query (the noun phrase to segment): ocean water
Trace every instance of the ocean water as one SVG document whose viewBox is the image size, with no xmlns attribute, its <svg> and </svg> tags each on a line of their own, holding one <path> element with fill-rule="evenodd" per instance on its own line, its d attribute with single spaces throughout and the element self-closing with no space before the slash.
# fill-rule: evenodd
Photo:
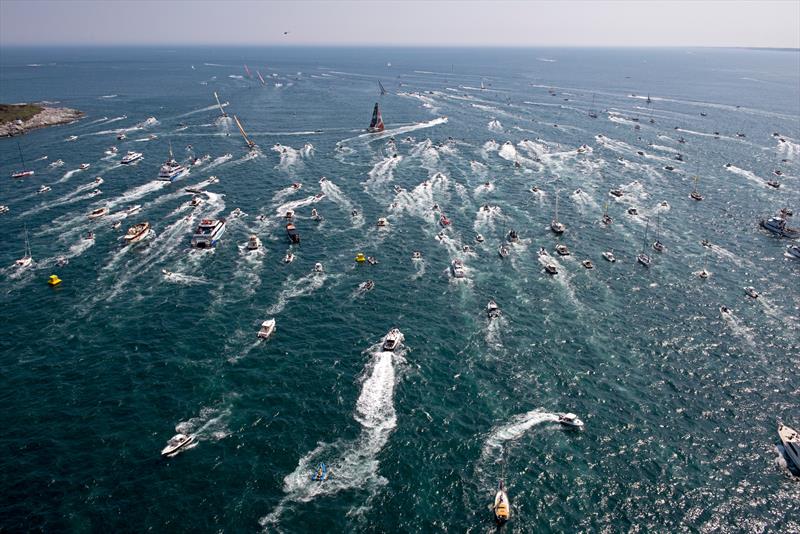
<svg viewBox="0 0 800 534">
<path fill-rule="evenodd" d="M 0 102 L 46 100 L 83 110 L 84 120 L 0 141 L 0 203 L 8 205 L 0 254 L 2 429 L 0 526 L 5 530 L 93 531 L 494 532 L 489 508 L 498 479 L 504 478 L 513 507 L 507 532 L 604 531 L 798 532 L 800 487 L 777 451 L 777 421 L 800 427 L 800 263 L 785 256 L 787 243 L 758 228 L 758 221 L 786 206 L 800 212 L 800 63 L 797 52 L 708 49 L 239 49 L 5 49 L 0 59 Z M 191 251 L 189 238 L 201 218 L 227 216 L 227 231 L 213 252 Z M 209 155 L 172 185 L 155 179 L 171 145 L 178 161 Z M 282 213 L 293 208 L 302 241 L 289 265 Z M 196 435 L 196 445 L 170 460 L 159 451 L 177 431 Z M 126 248 L 120 239 L 127 226 L 145 219 L 154 227 L 149 240 Z M 250 155 L 232 120 L 218 117 L 213 90 L 260 147 Z M 634 259 L 657 236 L 667 248 L 647 270 Z M 382 337 L 394 326 L 405 333 L 405 348 L 393 354 L 380 351 Z M 365 135 L 374 102 L 380 102 L 387 131 Z M 20 166 L 17 141 L 35 176 L 18 182 L 7 177 Z M 22 253 L 27 228 L 34 266 L 20 271 L 11 265 Z M 572 411 L 586 423 L 582 431 L 565 430 L 554 420 Z M 261 321 L 276 317 L 277 333 L 266 343 L 255 338 Z M 504 260 L 496 252 L 512 227 L 522 236 Z M 194 208 L 184 187 L 208 185 L 203 204 Z M 547 248 L 560 270 L 547 276 L 536 252 Z M 317 463 L 326 462 L 334 474 L 322 484 L 309 479 Z M 452 259 L 464 259 L 467 277 L 456 282 L 448 270 Z M 501 306 L 503 318 L 489 323 L 484 312 L 489 298 Z M 266 252 L 245 253 L 248 235 L 259 234 Z M 136 166 L 119 165 L 128 149 L 145 154 Z M 557 197 L 563 237 L 549 232 Z M 441 240 L 435 203 L 452 221 Z M 375 266 L 355 264 L 357 251 L 378 258 Z M 92 222 L 86 214 L 104 205 L 112 214 Z M 690 200 L 694 174 L 704 201 Z M 55 290 L 45 283 L 54 272 L 65 281 Z M 556 257 L 556 243 L 569 245 L 571 256 Z M 779 190 L 764 184 L 782 169 Z M 762 293 L 756 301 L 743 294 L 746 285 Z M 371 292 L 357 290 L 367 278 L 376 282 Z M 604 250 L 614 250 L 616 264 L 601 259 Z M 614 224 L 599 223 L 606 205 Z M 142 211 L 126 217 L 124 210 L 138 203 Z M 390 93 L 379 97 L 378 79 Z M 311 220 L 314 206 L 325 220 Z"/>
</svg>

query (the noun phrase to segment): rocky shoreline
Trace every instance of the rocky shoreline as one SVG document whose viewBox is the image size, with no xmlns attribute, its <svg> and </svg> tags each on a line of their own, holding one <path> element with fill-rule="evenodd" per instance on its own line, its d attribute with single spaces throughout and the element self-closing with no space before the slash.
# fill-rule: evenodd
<svg viewBox="0 0 800 534">
<path fill-rule="evenodd" d="M 83 112 L 69 108 L 59 108 L 40 105 L 42 110 L 35 115 L 25 120 L 18 119 L 0 124 L 0 137 L 8 137 L 25 134 L 29 131 L 40 128 L 74 122 L 85 116 Z"/>
</svg>

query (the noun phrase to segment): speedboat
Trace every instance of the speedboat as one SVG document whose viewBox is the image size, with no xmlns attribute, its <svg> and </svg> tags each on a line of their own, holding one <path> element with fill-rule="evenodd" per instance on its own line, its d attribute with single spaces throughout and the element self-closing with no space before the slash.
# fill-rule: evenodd
<svg viewBox="0 0 800 534">
<path fill-rule="evenodd" d="M 374 283 L 372 280 L 368 280 L 364 282 L 362 282 L 359 286 L 359 290 L 363 292 L 365 292 L 373 289 L 374 287 Z"/>
<path fill-rule="evenodd" d="M 87 170 L 90 166 L 91 165 L 87 163 L 83 163 L 79 166 L 81 170 Z"/>
<path fill-rule="evenodd" d="M 164 448 L 161 452 L 161 456 L 170 458 L 175 456 L 181 452 L 197 439 L 194 434 L 188 436 L 181 433 L 178 433 L 169 440 Z"/>
<path fill-rule="evenodd" d="M 88 216 L 89 219 L 96 219 L 104 216 L 108 214 L 109 212 L 109 208 L 107 207 L 103 207 L 95 209 Z"/>
<path fill-rule="evenodd" d="M 786 456 L 793 462 L 796 467 L 800 469 L 800 435 L 793 429 L 779 422 L 778 429 L 778 433 L 782 443 Z"/>
<path fill-rule="evenodd" d="M 648 255 L 644 253 L 640 253 L 637 257 L 637 261 L 646 267 L 649 267 L 651 263 L 651 259 Z"/>
<path fill-rule="evenodd" d="M 500 317 L 502 313 L 497 304 L 494 300 L 490 300 L 487 305 L 487 318 L 491 319 Z"/>
<path fill-rule="evenodd" d="M 401 346 L 404 340 L 404 336 L 400 330 L 396 328 L 394 328 L 388 332 L 384 339 L 382 347 L 382 351 L 392 351 L 396 350 L 400 346 Z"/>
<path fill-rule="evenodd" d="M 225 231 L 226 222 L 224 218 L 216 220 L 214 219 L 203 219 L 197 228 L 191 242 L 191 247 L 203 249 L 214 247 Z"/>
<path fill-rule="evenodd" d="M 504 245 L 501 245 L 498 250 L 498 253 L 501 258 L 504 258 L 508 256 L 510 252 L 509 253 L 509 249 Z"/>
<path fill-rule="evenodd" d="M 387 219 L 382 217 L 377 220 L 377 226 L 380 227 L 384 227 L 388 225 Z"/>
<path fill-rule="evenodd" d="M 322 218 L 318 213 L 318 212 L 316 208 L 312 208 L 311 212 L 311 216 L 313 220 L 317 221 L 321 221 L 323 219 Z"/>
<path fill-rule="evenodd" d="M 475 239 L 475 241 L 479 243 L 483 243 L 485 241 L 484 237 L 480 234 L 476 234 Z"/>
<path fill-rule="evenodd" d="M 658 252 L 663 252 L 665 249 L 664 245 L 658 240 L 657 240 L 652 244 L 652 248 Z"/>
<path fill-rule="evenodd" d="M 753 287 L 749 286 L 744 288 L 744 292 L 750 297 L 756 300 L 759 296 L 759 294 Z"/>
<path fill-rule="evenodd" d="M 295 244 L 300 244 L 300 237 L 293 223 L 288 223 L 285 228 L 286 228 L 287 235 L 290 241 Z"/>
<path fill-rule="evenodd" d="M 697 273 L 698 276 L 703 279 L 707 279 L 710 275 L 710 274 L 705 268 L 703 269 Z"/>
<path fill-rule="evenodd" d="M 771 232 L 781 237 L 787 237 L 793 239 L 800 237 L 800 230 L 788 226 L 785 219 L 780 217 L 772 217 L 769 219 L 760 221 L 761 226 Z"/>
<path fill-rule="evenodd" d="M 776 189 L 780 188 L 781 185 L 780 182 L 779 182 L 775 180 L 768 180 L 770 181 L 766 181 L 766 183 L 767 185 Z"/>
<path fill-rule="evenodd" d="M 78 137 L 74 135 L 71 135 L 64 140 L 68 142 L 73 142 L 77 140 L 78 138 Z"/>
<path fill-rule="evenodd" d="M 276 321 L 273 317 L 273 319 L 269 319 L 262 322 L 260 329 L 257 334 L 257 337 L 261 339 L 267 339 L 274 333 L 276 326 Z"/>
<path fill-rule="evenodd" d="M 507 240 L 511 243 L 513 243 L 519 241 L 519 237 L 517 232 L 514 229 L 510 230 L 507 236 Z"/>
<path fill-rule="evenodd" d="M 606 251 L 602 253 L 602 257 L 608 261 L 612 263 L 616 262 L 616 259 L 613 253 L 613 251 Z"/>
<path fill-rule="evenodd" d="M 143 158 L 143 154 L 133 151 L 128 151 L 126 155 L 121 159 L 121 164 L 131 164 Z"/>
<path fill-rule="evenodd" d="M 800 245 L 790 245 L 787 249 L 787 253 L 788 255 L 793 257 L 796 259 L 800 259 Z"/>
<path fill-rule="evenodd" d="M 422 253 L 419 251 L 413 251 L 412 254 L 411 258 L 414 260 L 421 260 L 422 258 Z"/>
<path fill-rule="evenodd" d="M 322 263 L 317 262 L 314 266 L 314 272 L 318 273 L 322 273 L 324 272 L 324 268 L 322 264 Z"/>
<path fill-rule="evenodd" d="M 544 266 L 544 270 L 549 274 L 554 275 L 558 273 L 557 268 L 554 263 L 548 263 Z"/>
<path fill-rule="evenodd" d="M 262 245 L 261 241 L 257 235 L 253 234 L 249 236 L 249 239 L 245 249 L 252 251 L 261 249 Z"/>
<path fill-rule="evenodd" d="M 556 245 L 555 249 L 558 254 L 562 256 L 567 256 L 571 255 L 566 245 L 562 244 L 557 244 L 559 245 Z"/>
<path fill-rule="evenodd" d="M 151 227 L 149 222 L 145 221 L 146 222 L 139 223 L 129 228 L 124 237 L 125 241 L 129 243 L 134 243 L 140 241 L 145 238 L 148 234 Z"/>
<path fill-rule="evenodd" d="M 38 190 L 37 193 L 41 194 L 46 192 L 51 191 L 51 187 L 50 187 L 46 185 L 42 185 Z"/>
<path fill-rule="evenodd" d="M 580 263 L 587 269 L 592 269 L 595 267 L 594 266 L 590 259 L 589 261 L 588 259 L 586 260 L 584 260 Z"/>
<path fill-rule="evenodd" d="M 101 177 L 99 176 L 95 178 L 94 182 L 96 185 L 100 185 L 104 183 L 104 179 Z"/>
<path fill-rule="evenodd" d="M 8 206 L 4 205 L 0 205 L 0 214 L 7 213 L 10 209 Z"/>
<path fill-rule="evenodd" d="M 494 500 L 493 511 L 497 525 L 501 526 L 507 522 L 510 518 L 511 511 L 510 506 L 510 502 L 506 493 L 503 481 L 500 481 L 498 487 Z"/>
<path fill-rule="evenodd" d="M 466 274 L 463 263 L 460 259 L 454 259 L 451 263 L 451 268 L 453 277 L 458 278 L 464 278 Z"/>
<path fill-rule="evenodd" d="M 565 230 L 566 229 L 564 224 L 556 220 L 552 220 L 551 223 L 550 227 L 553 232 L 557 234 L 562 234 Z"/>
<path fill-rule="evenodd" d="M 291 263 L 294 259 L 294 254 L 290 251 L 288 251 L 284 257 L 283 261 L 285 262 L 283 263 Z"/>
<path fill-rule="evenodd" d="M 619 189 L 612 189 L 610 192 L 610 194 L 618 198 L 623 196 L 623 191 Z"/>
<path fill-rule="evenodd" d="M 288 220 L 292 220 L 293 219 L 295 214 L 294 210 L 290 210 L 287 210 L 284 216 L 284 219 Z"/>
<path fill-rule="evenodd" d="M 571 413 L 566 413 L 558 416 L 558 421 L 561 425 L 577 428 L 583 428 L 584 424 L 575 414 Z"/>
<path fill-rule="evenodd" d="M 441 214 L 439 221 L 439 224 L 444 227 L 445 227 L 451 224 L 451 221 L 447 218 L 445 214 Z"/>
</svg>

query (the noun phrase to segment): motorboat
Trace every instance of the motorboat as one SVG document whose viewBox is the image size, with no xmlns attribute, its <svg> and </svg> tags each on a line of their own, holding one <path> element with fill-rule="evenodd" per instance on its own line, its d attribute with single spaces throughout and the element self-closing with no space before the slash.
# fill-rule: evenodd
<svg viewBox="0 0 800 534">
<path fill-rule="evenodd" d="M 88 215 L 89 220 L 90 219 L 96 219 L 104 216 L 108 214 L 110 210 L 109 209 L 108 207 L 103 207 L 95 209 Z"/>
<path fill-rule="evenodd" d="M 670 171 L 674 171 L 674 166 L 669 165 L 665 165 L 667 166 L 664 166 L 664 170 Z"/>
<path fill-rule="evenodd" d="M 774 174 L 777 176 L 783 176 L 783 172 L 780 170 L 774 170 L 773 173 Z"/>
<path fill-rule="evenodd" d="M 311 212 L 311 216 L 313 220 L 318 221 L 322 221 L 323 218 L 319 214 L 316 208 L 312 208 Z"/>
<path fill-rule="evenodd" d="M 382 217 L 377 220 L 377 226 L 380 227 L 386 227 L 388 224 L 388 222 L 386 218 L 385 218 Z"/>
<path fill-rule="evenodd" d="M 711 242 L 706 239 L 702 239 L 704 240 L 701 240 L 701 245 L 708 248 L 711 248 L 712 246 Z"/>
<path fill-rule="evenodd" d="M 67 142 L 73 142 L 77 140 L 79 136 L 71 135 L 64 140 Z"/>
<path fill-rule="evenodd" d="M 112 223 L 112 228 L 115 229 L 115 230 L 120 228 L 122 223 L 120 222 L 122 221 L 114 221 L 116 222 Z"/>
<path fill-rule="evenodd" d="M 121 141 L 127 139 L 127 137 L 125 133 L 119 133 L 116 137 L 116 139 Z"/>
<path fill-rule="evenodd" d="M 499 318 L 502 314 L 501 310 L 497 304 L 494 300 L 490 300 L 487 305 L 487 317 L 490 319 Z"/>
<path fill-rule="evenodd" d="M 613 253 L 613 251 L 606 251 L 602 253 L 602 257 L 608 261 L 612 263 L 616 263 L 616 259 Z"/>
<path fill-rule="evenodd" d="M 327 480 L 331 474 L 329 470 L 324 462 L 320 462 L 317 467 L 310 476 L 311 480 L 317 482 L 323 482 Z"/>
<path fill-rule="evenodd" d="M 469 245 L 466 244 L 462 246 L 462 251 L 466 253 L 470 253 L 474 252 L 474 248 Z"/>
<path fill-rule="evenodd" d="M 792 257 L 796 259 L 800 259 L 800 245 L 790 245 L 787 249 L 787 254 Z"/>
<path fill-rule="evenodd" d="M 39 194 L 41 194 L 50 191 L 51 191 L 51 187 L 46 185 L 41 185 L 37 192 Z"/>
<path fill-rule="evenodd" d="M 324 272 L 324 268 L 322 263 L 317 262 L 314 266 L 314 272 L 318 273 L 322 273 Z"/>
<path fill-rule="evenodd" d="M 703 269 L 697 273 L 698 276 L 703 279 L 707 279 L 710 275 L 710 274 L 705 268 Z"/>
<path fill-rule="evenodd" d="M 419 251 L 413 251 L 412 254 L 411 258 L 414 260 L 421 260 L 422 258 L 422 253 Z"/>
<path fill-rule="evenodd" d="M 510 253 L 509 249 L 504 245 L 501 245 L 498 250 L 498 253 L 501 258 L 506 258 Z"/>
<path fill-rule="evenodd" d="M 128 151 L 126 155 L 120 160 L 121 164 L 131 164 L 143 158 L 143 154 L 133 151 Z"/>
<path fill-rule="evenodd" d="M 564 224 L 556 220 L 552 220 L 551 223 L 550 227 L 553 232 L 557 234 L 561 234 L 564 233 L 565 229 L 566 229 Z"/>
<path fill-rule="evenodd" d="M 508 239 L 509 243 L 514 243 L 519 241 L 519 237 L 517 232 L 514 229 L 510 230 L 507 236 L 507 241 Z"/>
<path fill-rule="evenodd" d="M 539 189 L 538 187 L 534 186 L 532 186 L 529 190 L 531 193 L 538 194 L 540 190 Z"/>
<path fill-rule="evenodd" d="M 632 216 L 637 216 L 639 215 L 638 210 L 636 207 L 630 207 L 627 209 L 627 213 Z"/>
<path fill-rule="evenodd" d="M 475 239 L 475 241 L 479 243 L 483 243 L 485 241 L 484 237 L 480 234 L 476 234 Z"/>
<path fill-rule="evenodd" d="M 130 227 L 124 236 L 124 240 L 128 243 L 134 243 L 140 241 L 145 238 L 148 234 L 151 228 L 150 222 L 145 221 L 134 225 L 135 226 Z"/>
<path fill-rule="evenodd" d="M 619 198 L 623 196 L 624 194 L 622 190 L 618 189 L 612 189 L 610 192 L 611 195 L 616 197 Z"/>
<path fill-rule="evenodd" d="M 781 186 L 780 182 L 779 182 L 775 180 L 768 180 L 770 181 L 766 181 L 766 185 L 767 185 L 776 189 L 780 188 Z"/>
<path fill-rule="evenodd" d="M 54 168 L 63 166 L 65 164 L 63 160 L 59 159 L 55 161 L 50 163 L 49 166 Z"/>
<path fill-rule="evenodd" d="M 646 254 L 642 252 L 637 257 L 637 261 L 646 267 L 648 267 L 651 265 L 651 261 L 650 257 Z"/>
<path fill-rule="evenodd" d="M 800 434 L 793 429 L 779 422 L 778 427 L 778 433 L 786 455 L 794 464 L 800 470 Z"/>
<path fill-rule="evenodd" d="M 354 208 L 351 212 L 351 218 L 352 216 L 354 218 L 358 216 L 358 211 L 355 209 Z"/>
<path fill-rule="evenodd" d="M 247 216 L 241 209 L 241 208 L 236 207 L 230 214 L 230 218 L 236 218 L 240 217 Z"/>
<path fill-rule="evenodd" d="M 61 255 L 59 256 L 58 256 L 56 260 L 56 264 L 57 266 L 62 267 L 68 264 L 70 260 L 65 256 Z"/>
<path fill-rule="evenodd" d="M 289 263 L 293 262 L 294 258 L 294 254 L 290 251 L 287 251 L 287 252 L 283 259 L 284 263 L 288 264 Z"/>
<path fill-rule="evenodd" d="M 298 190 L 302 188 L 302 184 L 297 182 L 296 182 L 292 184 L 292 188 L 295 190 Z"/>
<path fill-rule="evenodd" d="M 160 454 L 164 457 L 170 458 L 175 456 L 184 450 L 197 439 L 194 434 L 188 436 L 181 433 L 178 433 L 169 440 Z"/>
<path fill-rule="evenodd" d="M 724 306 L 720 306 L 719 310 L 722 315 L 729 315 L 731 314 L 731 310 L 728 307 Z"/>
<path fill-rule="evenodd" d="M 594 266 L 590 259 L 589 261 L 587 258 L 587 260 L 583 260 L 581 263 L 585 268 L 590 270 L 594 268 Z"/>
<path fill-rule="evenodd" d="M 259 330 L 256 336 L 261 339 L 267 339 L 274 333 L 276 326 L 276 320 L 274 318 L 263 321 Z"/>
<path fill-rule="evenodd" d="M 546 263 L 544 267 L 545 272 L 549 274 L 554 275 L 558 273 L 558 271 L 556 265 L 552 263 Z"/>
<path fill-rule="evenodd" d="M 454 278 L 465 278 L 466 274 L 463 263 L 460 259 L 454 259 L 451 263 L 451 270 Z"/>
<path fill-rule="evenodd" d="M 284 216 L 284 219 L 288 220 L 292 220 L 293 219 L 295 214 L 294 210 L 290 210 L 287 210 Z"/>
<path fill-rule="evenodd" d="M 585 424 L 573 413 L 566 413 L 558 416 L 558 421 L 561 425 L 577 428 L 582 428 Z"/>
<path fill-rule="evenodd" d="M 293 223 L 288 223 L 285 228 L 286 228 L 287 235 L 290 241 L 295 244 L 300 244 L 300 237 Z"/>
<path fill-rule="evenodd" d="M 0 214 L 7 213 L 11 209 L 6 205 L 0 205 Z"/>
<path fill-rule="evenodd" d="M 776 235 L 793 239 L 800 237 L 800 230 L 788 226 L 785 219 L 781 217 L 772 217 L 768 219 L 759 221 L 762 227 Z"/>
<path fill-rule="evenodd" d="M 79 165 L 80 170 L 87 170 L 90 166 L 90 164 L 88 163 L 83 163 Z"/>
<path fill-rule="evenodd" d="M 749 286 L 744 288 L 744 292 L 750 297 L 756 300 L 759 296 L 759 294 L 753 287 Z"/>
<path fill-rule="evenodd" d="M 115 146 L 111 146 L 105 151 L 106 155 L 114 155 L 118 153 L 118 148 Z"/>
<path fill-rule="evenodd" d="M 495 521 L 499 527 L 500 526 L 504 525 L 510 518 L 511 513 L 510 504 L 502 479 L 499 483 L 494 499 L 493 510 Z"/>
<path fill-rule="evenodd" d="M 191 242 L 191 247 L 202 249 L 211 248 L 215 246 L 225 231 L 226 225 L 226 221 L 223 217 L 219 219 L 202 219 L 196 230 Z"/>
<path fill-rule="evenodd" d="M 202 197 L 198 196 L 194 196 L 191 200 L 190 202 L 190 206 L 195 207 L 199 206 L 204 203 L 204 199 Z"/>
<path fill-rule="evenodd" d="M 373 289 L 374 287 L 374 283 L 371 279 L 361 283 L 358 288 L 361 292 L 365 292 Z"/>
<path fill-rule="evenodd" d="M 258 250 L 262 248 L 262 243 L 258 236 L 252 233 L 249 237 L 246 247 L 247 250 L 252 251 Z"/>
<path fill-rule="evenodd" d="M 447 218 L 445 214 L 442 214 L 439 219 L 439 223 L 442 227 L 446 227 L 450 225 L 451 221 Z"/>
<path fill-rule="evenodd" d="M 101 177 L 99 176 L 94 179 L 94 183 L 97 185 L 100 185 L 104 183 L 104 179 Z"/>
<path fill-rule="evenodd" d="M 652 244 L 652 248 L 658 252 L 663 252 L 665 249 L 664 245 L 658 240 L 657 240 Z"/>
<path fill-rule="evenodd" d="M 89 193 L 90 198 L 91 197 L 97 196 L 103 193 L 102 192 L 99 188 L 97 188 L 93 190 Z"/>
<path fill-rule="evenodd" d="M 608 225 L 610 225 L 613 221 L 613 219 L 606 213 L 604 213 L 602 217 L 602 220 L 603 224 Z"/>
<path fill-rule="evenodd" d="M 570 256 L 570 252 L 565 244 L 557 244 L 555 248 L 556 252 L 561 256 Z"/>
<path fill-rule="evenodd" d="M 400 330 L 396 328 L 392 328 L 387 334 L 384 339 L 382 347 L 382 351 L 394 351 L 401 346 L 404 340 L 404 336 Z"/>
</svg>

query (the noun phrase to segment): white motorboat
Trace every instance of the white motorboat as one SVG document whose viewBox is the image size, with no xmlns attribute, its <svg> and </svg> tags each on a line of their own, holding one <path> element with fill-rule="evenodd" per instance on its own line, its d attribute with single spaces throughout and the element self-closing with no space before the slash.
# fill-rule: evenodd
<svg viewBox="0 0 800 534">
<path fill-rule="evenodd" d="M 753 287 L 749 286 L 744 288 L 744 292 L 750 297 L 756 300 L 759 296 L 759 294 Z"/>
<path fill-rule="evenodd" d="M 50 163 L 49 166 L 55 168 L 63 166 L 65 164 L 63 160 L 59 159 L 55 161 Z"/>
<path fill-rule="evenodd" d="M 558 416 L 558 421 L 561 425 L 577 428 L 583 428 L 584 424 L 575 414 L 571 413 L 566 413 Z"/>
<path fill-rule="evenodd" d="M 121 141 L 127 139 L 127 137 L 125 133 L 120 133 L 115 137 L 118 138 L 116 139 Z"/>
<path fill-rule="evenodd" d="M 373 289 L 374 287 L 374 283 L 371 279 L 361 283 L 358 288 L 360 292 L 365 292 Z"/>
<path fill-rule="evenodd" d="M 262 322 L 260 329 L 257 334 L 257 337 L 261 339 L 267 339 L 274 333 L 276 326 L 276 320 L 273 318 Z"/>
<path fill-rule="evenodd" d="M 421 260 L 422 258 L 422 253 L 419 251 L 413 251 L 412 254 L 411 258 L 414 260 Z"/>
<path fill-rule="evenodd" d="M 118 148 L 115 146 L 110 146 L 105 152 L 105 154 L 110 156 L 118 153 Z"/>
<path fill-rule="evenodd" d="M 291 263 L 294 259 L 294 254 L 290 251 L 288 251 L 284 257 L 283 261 L 285 262 L 283 263 Z"/>
<path fill-rule="evenodd" d="M 91 165 L 87 163 L 83 163 L 79 166 L 81 170 L 87 170 L 90 166 Z"/>
<path fill-rule="evenodd" d="M 613 253 L 613 251 L 606 251 L 602 253 L 602 257 L 608 261 L 612 263 L 616 262 L 616 259 Z"/>
<path fill-rule="evenodd" d="M 97 196 L 103 193 L 102 192 L 99 188 L 97 188 L 93 190 L 89 193 L 90 198 L 91 197 Z"/>
<path fill-rule="evenodd" d="M 170 144 L 169 157 L 160 168 L 158 178 L 161 180 L 169 181 L 171 182 L 183 176 L 189 172 L 189 169 L 179 163 L 174 158 Z"/>
<path fill-rule="evenodd" d="M 499 318 L 502 314 L 501 310 L 497 304 L 494 300 L 490 300 L 487 305 L 487 317 L 490 319 Z"/>
<path fill-rule="evenodd" d="M 316 208 L 312 208 L 311 212 L 311 216 L 313 220 L 318 221 L 318 222 L 323 220 L 322 216 L 320 216 Z"/>
<path fill-rule="evenodd" d="M 800 237 L 800 230 L 787 226 L 785 218 L 780 217 L 772 217 L 766 220 L 761 220 L 760 225 L 767 230 L 778 236 L 793 239 Z"/>
<path fill-rule="evenodd" d="M 262 242 L 258 236 L 252 233 L 249 237 L 249 239 L 245 249 L 252 251 L 260 250 L 262 246 Z"/>
<path fill-rule="evenodd" d="M 248 215 L 242 211 L 241 208 L 236 207 L 230 214 L 229 217 L 232 218 L 246 217 Z"/>
<path fill-rule="evenodd" d="M 501 258 L 507 258 L 510 253 L 509 249 L 504 245 L 501 245 L 498 250 L 498 253 Z"/>
<path fill-rule="evenodd" d="M 6 205 L 0 205 L 0 214 L 7 213 L 11 209 Z"/>
<path fill-rule="evenodd" d="M 384 339 L 382 347 L 382 351 L 394 351 L 401 346 L 404 341 L 404 336 L 400 330 L 396 328 L 392 328 L 387 334 Z"/>
<path fill-rule="evenodd" d="M 51 187 L 46 185 L 41 185 L 37 192 L 39 194 L 45 193 L 49 191 L 51 191 Z"/>
<path fill-rule="evenodd" d="M 317 262 L 314 266 L 314 272 L 318 273 L 322 273 L 324 272 L 324 268 L 322 263 Z"/>
<path fill-rule="evenodd" d="M 131 164 L 143 158 L 143 154 L 133 151 L 128 151 L 126 155 L 121 159 L 121 164 Z"/>
<path fill-rule="evenodd" d="M 100 185 L 104 183 L 104 179 L 101 177 L 99 176 L 94 179 L 94 183 L 97 185 Z"/>
<path fill-rule="evenodd" d="M 146 221 L 133 225 L 129 228 L 124 236 L 124 240 L 128 243 L 134 243 L 138 242 L 142 240 L 148 235 L 151 228 L 150 223 Z"/>
<path fill-rule="evenodd" d="M 483 243 L 485 240 L 481 233 L 475 235 L 475 241 L 479 243 Z"/>
<path fill-rule="evenodd" d="M 561 256 L 570 256 L 570 252 L 565 244 L 557 244 L 555 248 L 556 252 Z"/>
<path fill-rule="evenodd" d="M 507 241 L 508 239 L 509 243 L 514 243 L 519 241 L 519 236 L 517 232 L 514 229 L 510 230 L 507 236 Z"/>
<path fill-rule="evenodd" d="M 169 440 L 164 448 L 161 452 L 161 456 L 170 458 L 175 456 L 184 450 L 197 439 L 194 434 L 188 436 L 181 433 L 178 433 Z"/>
<path fill-rule="evenodd" d="M 284 216 L 284 219 L 288 220 L 292 220 L 293 219 L 295 214 L 294 210 L 290 210 L 287 210 Z"/>
<path fill-rule="evenodd" d="M 190 206 L 195 207 L 199 206 L 203 204 L 204 200 L 202 197 L 198 196 L 194 196 L 191 200 L 190 202 Z"/>
<path fill-rule="evenodd" d="M 78 138 L 78 137 L 74 135 L 71 135 L 64 140 L 67 142 L 73 142 L 77 140 Z"/>
<path fill-rule="evenodd" d="M 108 214 L 110 210 L 109 209 L 108 207 L 103 207 L 95 209 L 88 216 L 89 219 L 96 219 L 104 216 Z"/>
<path fill-rule="evenodd" d="M 388 225 L 387 219 L 382 217 L 377 220 L 377 226 L 380 227 L 384 227 Z"/>
<path fill-rule="evenodd" d="M 451 270 L 454 278 L 464 278 L 466 275 L 465 269 L 463 263 L 460 259 L 454 259 L 451 263 Z"/>
<path fill-rule="evenodd" d="M 581 263 L 583 267 L 590 270 L 594 268 L 594 266 L 591 260 L 585 259 L 587 260 L 583 260 Z"/>
<path fill-rule="evenodd" d="M 545 272 L 549 274 L 554 275 L 558 273 L 558 271 L 556 265 L 552 263 L 547 263 L 544 267 Z"/>
<path fill-rule="evenodd" d="M 800 435 L 793 429 L 779 422 L 778 429 L 778 433 L 780 438 L 786 455 L 794 464 L 800 470 Z"/>
<path fill-rule="evenodd" d="M 503 481 L 500 481 L 494 498 L 493 511 L 496 523 L 501 526 L 507 522 L 510 518 L 511 513 L 510 502 L 507 493 L 506 493 Z"/>
<path fill-rule="evenodd" d="M 787 255 L 796 259 L 800 259 L 800 245 L 790 245 L 787 249 Z"/>
<path fill-rule="evenodd" d="M 226 220 L 222 218 L 217 220 L 213 219 L 203 219 L 197 228 L 191 242 L 191 247 L 204 249 L 214 247 L 225 230 Z"/>
<path fill-rule="evenodd" d="M 721 315 L 725 316 L 729 316 L 731 314 L 731 310 L 725 306 L 720 306 L 719 310 L 720 310 Z"/>
</svg>

